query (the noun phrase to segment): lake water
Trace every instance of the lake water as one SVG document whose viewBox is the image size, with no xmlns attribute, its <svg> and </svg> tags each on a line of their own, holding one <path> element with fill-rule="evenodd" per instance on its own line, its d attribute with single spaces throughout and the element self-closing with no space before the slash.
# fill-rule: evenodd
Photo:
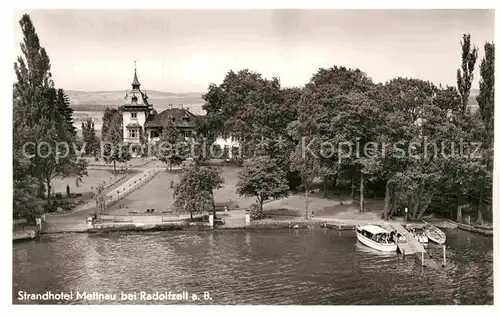
<svg viewBox="0 0 500 316">
<path fill-rule="evenodd" d="M 422 269 L 419 259 L 409 256 L 403 259 L 395 254 L 383 254 L 373 251 L 358 243 L 354 232 L 342 232 L 320 228 L 305 230 L 242 230 L 182 232 L 120 233 L 97 236 L 82 234 L 44 236 L 39 240 L 13 244 L 13 303 L 102 304 L 289 304 L 303 305 L 316 304 L 338 305 L 357 304 L 493 304 L 493 239 L 457 230 L 447 231 L 447 266 L 442 270 Z M 46 292 L 73 294 L 66 300 L 41 300 L 27 301 L 18 299 L 18 291 L 41 295 Z M 146 294 L 188 292 L 189 300 L 167 300 L 163 297 L 140 298 L 141 290 Z M 108 294 L 111 300 L 75 297 L 84 293 Z M 442 250 L 436 247 L 429 250 L 436 260 L 441 263 Z M 121 292 L 132 295 L 136 294 L 136 300 L 121 300 Z M 192 294 L 199 295 L 200 300 L 192 301 Z M 211 300 L 204 300 L 204 292 L 208 292 Z"/>
</svg>

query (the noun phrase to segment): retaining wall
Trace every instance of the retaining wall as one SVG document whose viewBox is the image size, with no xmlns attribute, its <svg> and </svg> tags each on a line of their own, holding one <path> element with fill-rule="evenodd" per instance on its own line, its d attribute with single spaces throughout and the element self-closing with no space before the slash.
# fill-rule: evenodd
<svg viewBox="0 0 500 316">
<path fill-rule="evenodd" d="M 100 215 L 100 219 L 104 222 L 123 223 L 133 223 L 156 224 L 160 224 L 166 222 L 170 222 L 182 220 L 184 219 L 179 216 L 165 215 Z"/>
</svg>

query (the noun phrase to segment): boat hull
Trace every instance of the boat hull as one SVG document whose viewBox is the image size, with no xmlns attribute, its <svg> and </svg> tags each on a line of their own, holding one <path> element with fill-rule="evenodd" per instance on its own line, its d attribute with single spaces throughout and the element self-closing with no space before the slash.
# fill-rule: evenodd
<svg viewBox="0 0 500 316">
<path fill-rule="evenodd" d="M 446 240 L 446 236 L 444 232 L 442 232 L 439 228 L 432 226 L 427 229 L 426 233 L 428 240 L 438 244 L 444 244 Z"/>
<path fill-rule="evenodd" d="M 378 243 L 364 236 L 360 233 L 356 231 L 357 237 L 357 239 L 363 244 L 371 248 L 384 252 L 394 252 L 398 249 L 397 248 L 396 244 L 384 244 Z"/>
</svg>

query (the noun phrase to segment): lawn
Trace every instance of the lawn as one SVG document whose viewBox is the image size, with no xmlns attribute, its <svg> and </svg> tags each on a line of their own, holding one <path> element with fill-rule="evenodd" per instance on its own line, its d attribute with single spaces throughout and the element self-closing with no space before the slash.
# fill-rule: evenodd
<svg viewBox="0 0 500 316">
<path fill-rule="evenodd" d="M 148 209 L 155 209 L 156 214 L 166 213 L 176 215 L 172 210 L 173 200 L 173 188 L 170 187 L 171 181 L 178 182 L 181 173 L 160 172 L 155 178 L 107 209 L 106 213 L 117 215 L 127 215 L 131 212 L 144 213 Z M 380 212 L 383 207 L 383 201 L 366 199 L 366 213 L 359 213 L 359 207 L 352 203 L 350 196 L 334 196 L 325 199 L 320 191 L 309 195 L 309 209 L 311 214 L 314 210 L 315 217 L 347 218 L 360 217 L 364 219 L 380 219 Z M 218 209 L 228 204 L 229 210 L 240 209 L 246 209 L 256 201 L 254 197 L 247 198 L 241 197 L 236 193 L 237 175 L 240 168 L 232 166 L 220 166 L 225 183 L 222 188 L 215 191 L 215 202 Z M 283 199 L 267 201 L 264 205 L 264 212 L 267 217 L 277 219 L 303 218 L 305 214 L 305 197 L 303 193 L 298 193 Z"/>
<path fill-rule="evenodd" d="M 171 181 L 178 182 L 180 173 L 160 172 L 156 177 L 149 182 L 107 209 L 106 213 L 111 214 L 128 214 L 132 212 L 144 213 L 148 209 L 155 208 L 155 213 L 172 212 L 173 196 L 173 190 L 170 186 Z M 219 189 L 214 192 L 216 206 L 228 205 L 230 209 L 238 208 L 245 208 L 254 202 L 254 198 L 246 198 L 238 196 L 236 192 L 237 174 L 239 168 L 225 166 L 221 168 L 223 177 L 225 181 L 223 188 Z"/>
<path fill-rule="evenodd" d="M 83 176 L 83 182 L 81 182 L 77 188 L 76 183 L 76 177 L 70 177 L 62 178 L 58 177 L 52 180 L 52 189 L 53 193 L 62 193 L 64 196 L 66 193 L 66 186 L 69 185 L 71 193 L 79 193 L 85 195 L 92 192 L 91 188 L 96 186 L 98 184 L 104 182 L 108 185 L 116 181 L 123 176 L 123 174 L 113 175 L 110 171 L 106 170 L 88 170 L 88 176 Z"/>
<path fill-rule="evenodd" d="M 160 213 L 168 211 L 171 211 L 173 200 L 173 189 L 169 187 L 171 181 L 178 181 L 179 174 L 167 172 L 160 172 L 148 183 L 134 191 L 108 208 L 106 211 L 107 214 L 112 214 L 116 215 L 121 214 L 128 214 L 128 212 L 134 212 L 143 213 L 148 209 L 154 208 L 156 213 Z"/>
<path fill-rule="evenodd" d="M 242 169 L 238 167 L 228 166 L 220 167 L 224 181 L 223 187 L 215 191 L 215 198 L 216 206 L 223 205 L 227 205 L 231 209 L 237 208 L 240 209 L 245 209 L 249 207 L 252 203 L 255 203 L 255 198 L 247 198 L 239 196 L 236 192 L 236 185 L 238 181 L 237 173 Z"/>
</svg>

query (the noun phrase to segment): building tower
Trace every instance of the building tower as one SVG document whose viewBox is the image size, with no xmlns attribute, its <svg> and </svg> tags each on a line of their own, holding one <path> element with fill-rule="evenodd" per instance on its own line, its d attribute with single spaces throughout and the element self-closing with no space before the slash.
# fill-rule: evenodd
<svg viewBox="0 0 500 316">
<path fill-rule="evenodd" d="M 141 143 L 145 133 L 144 125 L 149 115 L 154 112 L 152 104 L 149 104 L 147 95 L 140 90 L 140 83 L 138 79 L 136 65 L 134 60 L 134 75 L 132 83 L 132 90 L 127 92 L 125 96 L 126 103 L 121 107 L 123 120 L 123 138 L 124 142 L 133 143 Z"/>
</svg>

